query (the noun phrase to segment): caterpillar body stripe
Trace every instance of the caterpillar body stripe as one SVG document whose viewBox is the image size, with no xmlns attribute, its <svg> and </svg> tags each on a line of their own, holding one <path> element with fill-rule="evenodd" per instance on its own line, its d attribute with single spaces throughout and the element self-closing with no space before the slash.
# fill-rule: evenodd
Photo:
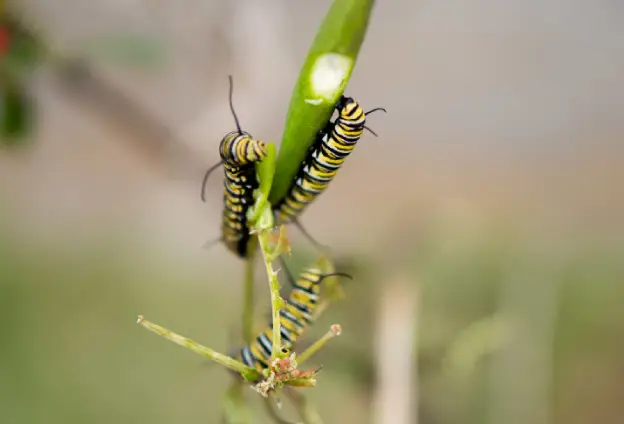
<svg viewBox="0 0 624 424">
<path fill-rule="evenodd" d="M 365 113 L 361 107 L 353 98 L 342 96 L 336 106 L 338 115 L 334 122 L 330 122 L 319 134 L 316 141 L 310 148 L 295 177 L 287 194 L 274 208 L 277 224 L 294 222 L 307 206 L 325 191 L 350 153 L 353 151 L 365 128 L 366 116 L 370 111 Z M 379 108 L 374 110 L 385 110 Z"/>
<path fill-rule="evenodd" d="M 303 270 L 296 282 L 292 281 L 293 286 L 290 294 L 279 314 L 280 320 L 281 348 L 291 349 L 295 342 L 302 336 L 304 332 L 314 321 L 321 292 L 321 281 L 328 276 L 340 275 L 350 278 L 352 277 L 343 273 L 332 273 L 324 274 L 316 264 Z M 246 346 L 239 350 L 236 359 L 260 372 L 269 367 L 272 351 L 272 320 L 269 325 Z"/>
<path fill-rule="evenodd" d="M 253 139 L 249 133 L 239 130 L 235 130 L 227 134 L 221 141 L 219 150 L 221 158 L 224 164 L 229 164 L 233 166 L 243 167 L 253 165 L 257 162 L 265 158 L 267 154 L 266 145 L 262 141 Z"/>
<path fill-rule="evenodd" d="M 253 139 L 248 133 L 233 131 L 225 136 L 220 145 L 220 152 L 223 163 L 224 173 L 224 209 L 222 217 L 222 240 L 228 249 L 242 258 L 247 257 L 247 248 L 250 237 L 247 219 L 247 210 L 254 204 L 253 192 L 259 185 L 256 176 L 256 163 L 266 157 L 267 153 L 266 145 L 261 141 Z"/>
<path fill-rule="evenodd" d="M 233 88 L 232 76 L 229 76 L 230 89 L 229 96 L 229 103 L 236 125 L 237 129 L 226 134 L 220 142 L 219 150 L 221 161 L 206 172 L 202 185 L 202 200 L 204 200 L 205 189 L 208 178 L 212 171 L 223 164 L 224 172 L 224 190 L 223 201 L 224 205 L 221 228 L 221 237 L 217 240 L 207 243 L 205 247 L 212 245 L 216 241 L 222 241 L 231 252 L 244 259 L 248 256 L 248 244 L 250 237 L 247 219 L 247 212 L 254 202 L 253 193 L 259 185 L 256 176 L 256 164 L 267 156 L 268 152 L 265 143 L 255 139 L 248 133 L 242 130 L 234 109 L 232 100 Z"/>
</svg>

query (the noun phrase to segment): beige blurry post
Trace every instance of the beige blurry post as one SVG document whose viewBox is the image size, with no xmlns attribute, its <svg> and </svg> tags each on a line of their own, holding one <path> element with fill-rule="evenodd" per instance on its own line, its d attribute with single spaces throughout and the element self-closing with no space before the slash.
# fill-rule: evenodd
<svg viewBox="0 0 624 424">
<path fill-rule="evenodd" d="M 415 381 L 417 381 L 416 339 L 418 304 L 417 287 L 416 282 L 403 274 L 399 274 L 380 286 L 379 295 L 379 304 L 375 344 L 376 354 L 377 387 L 374 402 L 375 416 L 374 423 L 379 424 L 412 424 L 417 423 L 417 393 Z"/>
</svg>

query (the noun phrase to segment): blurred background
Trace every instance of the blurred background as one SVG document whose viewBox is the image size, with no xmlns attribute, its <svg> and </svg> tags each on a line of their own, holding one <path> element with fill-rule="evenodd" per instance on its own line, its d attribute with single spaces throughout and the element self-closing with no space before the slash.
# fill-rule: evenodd
<svg viewBox="0 0 624 424">
<path fill-rule="evenodd" d="M 365 136 L 328 191 L 306 211 L 302 221 L 317 239 L 330 246 L 338 269 L 356 277 L 346 285 L 347 298 L 332 306 L 304 339 L 309 344 L 337 322 L 344 332 L 312 361 L 324 365 L 317 388 L 304 391 L 327 423 L 505 423 L 620 423 L 624 414 L 624 213 L 624 9 L 618 1 L 410 1 L 378 2 L 348 91 L 367 109 L 383 105 L 389 113 L 372 115 L 368 122 L 380 137 Z M 134 324 L 137 314 L 225 353 L 239 342 L 243 263 L 219 245 L 207 250 L 200 246 L 219 235 L 223 182 L 216 176 L 210 179 L 207 204 L 199 200 L 203 171 L 218 161 L 218 142 L 234 125 L 227 103 L 227 74 L 234 75 L 234 102 L 243 128 L 262 140 L 279 141 L 291 91 L 310 44 L 330 2 L 236 1 L 24 0 L 3 4 L 0 37 L 2 142 L 0 164 L 0 423 L 128 423 L 219 422 L 223 393 L 232 380 L 224 370 Z M 317 254 L 296 228 L 291 228 L 293 272 Z M 257 269 L 257 323 L 265 323 L 270 302 L 262 269 Z M 248 391 L 255 423 L 270 422 L 257 395 Z"/>
</svg>

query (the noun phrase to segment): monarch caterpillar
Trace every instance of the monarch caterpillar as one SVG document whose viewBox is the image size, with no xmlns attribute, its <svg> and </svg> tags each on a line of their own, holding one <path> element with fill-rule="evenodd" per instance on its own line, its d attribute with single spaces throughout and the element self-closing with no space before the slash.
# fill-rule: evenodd
<svg viewBox="0 0 624 424">
<path fill-rule="evenodd" d="M 285 301 L 285 305 L 280 311 L 280 330 L 282 341 L 282 348 L 290 349 L 296 341 L 301 336 L 308 326 L 313 323 L 321 291 L 321 283 L 323 279 L 332 276 L 341 276 L 352 279 L 350 275 L 338 272 L 324 274 L 317 263 L 303 270 L 296 282 L 288 272 L 287 274 L 292 285 L 292 289 L 289 298 Z M 241 349 L 235 358 L 260 372 L 269 367 L 272 351 L 272 321 L 266 328 L 246 346 Z"/>
<path fill-rule="evenodd" d="M 237 129 L 226 134 L 221 141 L 219 149 L 221 161 L 212 167 L 206 172 L 202 184 L 201 198 L 205 203 L 205 187 L 211 172 L 223 164 L 225 178 L 224 183 L 224 208 L 221 229 L 222 235 L 217 241 L 222 241 L 228 249 L 242 258 L 247 258 L 247 248 L 250 237 L 247 219 L 247 211 L 254 204 L 253 192 L 259 185 L 256 176 L 256 163 L 264 159 L 268 154 L 266 144 L 259 140 L 253 139 L 249 133 L 242 131 L 234 109 L 232 100 L 233 90 L 232 76 L 229 76 L 230 89 L 229 94 L 229 104 Z M 215 241 L 211 241 L 206 246 L 211 245 Z"/>
<path fill-rule="evenodd" d="M 274 208 L 277 224 L 293 222 L 303 230 L 297 219 L 304 209 L 324 191 L 335 176 L 347 157 L 351 153 L 365 128 L 375 135 L 369 128 L 365 126 L 366 115 L 378 110 L 386 112 L 384 108 L 375 108 L 365 113 L 360 106 L 353 98 L 342 96 L 335 107 L 339 114 L 334 122 L 330 121 L 327 125 L 319 134 L 315 142 L 310 148 L 295 177 L 292 182 L 288 193 Z"/>
</svg>

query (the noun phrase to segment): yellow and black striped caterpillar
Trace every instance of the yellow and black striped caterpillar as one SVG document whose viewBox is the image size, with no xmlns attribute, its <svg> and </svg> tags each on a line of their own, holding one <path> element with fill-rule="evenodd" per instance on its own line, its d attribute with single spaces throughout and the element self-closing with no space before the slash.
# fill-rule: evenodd
<svg viewBox="0 0 624 424">
<path fill-rule="evenodd" d="M 297 339 L 301 337 L 308 326 L 312 324 L 316 316 L 317 308 L 321 292 L 321 283 L 324 278 L 332 276 L 341 276 L 352 279 L 348 274 L 337 272 L 323 274 L 319 266 L 315 264 L 303 270 L 296 281 L 287 273 L 293 286 L 289 297 L 286 301 L 285 307 L 280 310 L 280 321 L 281 347 L 290 350 Z M 269 366 L 272 350 L 272 320 L 267 327 L 256 337 L 252 341 L 249 345 L 245 346 L 238 352 L 237 359 L 246 365 L 255 369 L 260 372 Z"/>
<path fill-rule="evenodd" d="M 221 161 L 206 172 L 202 185 L 202 200 L 206 201 L 204 196 L 206 183 L 211 172 L 219 166 L 224 165 L 224 208 L 221 229 L 222 234 L 218 241 L 222 241 L 230 251 L 242 258 L 247 258 L 247 248 L 250 237 L 247 219 L 247 210 L 254 204 L 253 192 L 259 185 L 256 176 L 256 164 L 267 156 L 267 148 L 264 142 L 253 139 L 249 133 L 242 131 L 237 117 L 235 113 L 232 100 L 233 85 L 231 75 L 229 79 L 230 84 L 229 101 L 231 110 L 238 130 L 231 131 L 221 140 L 219 149 Z"/>
<path fill-rule="evenodd" d="M 377 110 L 386 111 L 382 108 L 376 108 L 368 112 L 364 112 L 360 105 L 353 99 L 342 95 L 336 106 L 338 116 L 334 122 L 330 121 L 326 127 L 320 132 L 315 143 L 311 146 L 294 179 L 287 195 L 275 207 L 277 224 L 292 222 L 298 225 L 297 218 L 309 204 L 317 198 L 328 186 L 348 156 L 355 147 L 365 128 L 369 130 L 365 125 L 366 115 Z"/>
</svg>

